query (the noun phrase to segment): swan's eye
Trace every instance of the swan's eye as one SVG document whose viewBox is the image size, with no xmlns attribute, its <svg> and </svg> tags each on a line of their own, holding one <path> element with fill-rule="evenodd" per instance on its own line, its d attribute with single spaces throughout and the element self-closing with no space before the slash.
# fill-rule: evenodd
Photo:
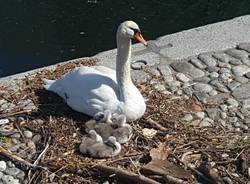
<svg viewBox="0 0 250 184">
<path fill-rule="evenodd" d="M 133 28 L 129 27 L 130 29 L 134 31 L 134 35 L 139 32 L 140 34 L 140 30 L 136 28 Z"/>
</svg>

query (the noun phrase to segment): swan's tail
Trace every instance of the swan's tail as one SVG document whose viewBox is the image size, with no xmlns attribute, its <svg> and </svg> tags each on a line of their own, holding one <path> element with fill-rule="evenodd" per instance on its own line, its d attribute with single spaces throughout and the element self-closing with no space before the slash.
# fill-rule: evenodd
<svg viewBox="0 0 250 184">
<path fill-rule="evenodd" d="M 56 80 L 42 79 L 43 83 L 45 84 L 43 85 L 46 90 L 54 91 L 50 88 L 52 88 L 53 84 L 55 81 Z"/>
</svg>

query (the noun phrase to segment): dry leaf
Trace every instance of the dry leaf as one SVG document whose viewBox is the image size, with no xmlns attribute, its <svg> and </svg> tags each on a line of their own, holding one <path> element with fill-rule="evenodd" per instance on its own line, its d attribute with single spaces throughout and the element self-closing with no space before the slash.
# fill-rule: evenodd
<svg viewBox="0 0 250 184">
<path fill-rule="evenodd" d="M 156 135 L 157 131 L 155 129 L 151 128 L 152 129 L 147 128 L 143 128 L 142 132 L 144 136 L 148 138 L 152 138 Z"/>
</svg>

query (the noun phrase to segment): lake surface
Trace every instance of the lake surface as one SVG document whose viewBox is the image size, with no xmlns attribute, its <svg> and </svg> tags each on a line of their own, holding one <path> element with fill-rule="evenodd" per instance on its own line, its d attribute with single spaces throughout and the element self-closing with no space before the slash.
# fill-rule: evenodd
<svg viewBox="0 0 250 184">
<path fill-rule="evenodd" d="M 233 0 L 138 0 L 134 1 L 124 0 L 122 1 L 114 0 L 24 0 L 0 0 L 0 77 L 25 71 L 36 68 L 53 64 L 75 58 L 87 56 L 91 56 L 101 51 L 107 50 L 116 47 L 115 36 L 117 26 L 124 20 L 131 19 L 137 22 L 140 26 L 144 36 L 147 39 L 154 39 L 160 36 L 199 26 L 232 18 L 250 13 L 250 5 L 249 0 L 241 0 L 237 1 Z"/>
</svg>

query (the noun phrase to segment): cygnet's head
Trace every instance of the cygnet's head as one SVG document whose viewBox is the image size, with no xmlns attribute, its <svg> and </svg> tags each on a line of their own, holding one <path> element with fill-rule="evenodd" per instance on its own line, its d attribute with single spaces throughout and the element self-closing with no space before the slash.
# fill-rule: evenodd
<svg viewBox="0 0 250 184">
<path fill-rule="evenodd" d="M 116 125 L 117 123 L 118 127 L 124 127 L 126 124 L 126 116 L 124 115 L 119 115 L 117 119 Z"/>
<path fill-rule="evenodd" d="M 90 130 L 89 133 L 90 138 L 96 141 L 97 142 L 98 142 L 102 143 L 103 141 L 102 137 L 94 130 Z"/>
<path fill-rule="evenodd" d="M 113 148 L 114 151 L 119 152 L 121 151 L 121 146 L 119 142 L 117 142 L 116 138 L 114 136 L 110 136 L 107 141 L 106 144 Z"/>
<path fill-rule="evenodd" d="M 140 42 L 146 46 L 147 44 L 147 42 L 146 42 L 141 34 L 141 32 L 139 27 L 134 21 L 128 20 L 130 21 L 126 21 L 122 23 L 121 23 L 118 29 L 117 34 L 120 36 L 126 37 L 130 39 L 135 39 Z"/>
</svg>

